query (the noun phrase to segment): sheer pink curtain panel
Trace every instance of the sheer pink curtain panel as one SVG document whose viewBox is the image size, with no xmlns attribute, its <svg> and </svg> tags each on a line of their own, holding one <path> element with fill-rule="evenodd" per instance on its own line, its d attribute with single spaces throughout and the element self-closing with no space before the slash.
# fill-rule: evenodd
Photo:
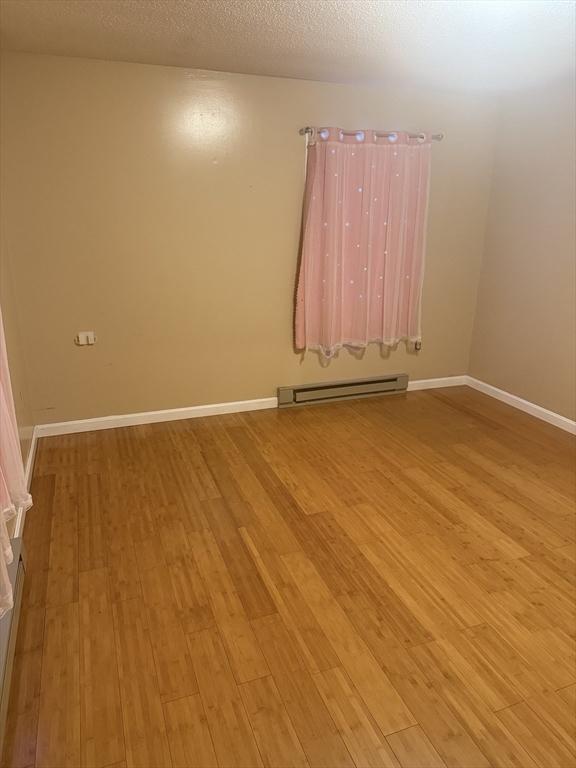
<svg viewBox="0 0 576 768">
<path fill-rule="evenodd" d="M 295 345 L 298 350 L 316 350 L 328 358 L 344 347 L 362 348 L 373 342 L 390 347 L 402 341 L 418 344 L 421 340 L 421 307 L 432 136 L 424 133 L 414 137 L 404 132 L 381 134 L 373 130 L 344 131 L 338 128 L 314 129 L 308 145 L 302 248 L 297 287 L 295 321 Z"/>
</svg>

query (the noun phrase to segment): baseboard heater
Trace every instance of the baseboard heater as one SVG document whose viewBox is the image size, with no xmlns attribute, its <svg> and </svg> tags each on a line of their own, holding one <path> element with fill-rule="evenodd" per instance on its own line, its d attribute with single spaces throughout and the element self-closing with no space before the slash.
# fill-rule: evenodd
<svg viewBox="0 0 576 768">
<path fill-rule="evenodd" d="M 408 380 L 408 374 L 394 374 L 383 376 L 353 380 L 349 380 L 282 387 L 277 388 L 278 408 L 334 401 L 341 399 L 348 399 L 370 397 L 387 394 L 401 393 L 407 390 Z"/>
</svg>

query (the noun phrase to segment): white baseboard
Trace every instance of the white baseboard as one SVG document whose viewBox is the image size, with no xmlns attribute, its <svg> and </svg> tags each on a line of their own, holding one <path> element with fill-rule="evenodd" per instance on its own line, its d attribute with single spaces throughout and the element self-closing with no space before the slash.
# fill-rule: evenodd
<svg viewBox="0 0 576 768">
<path fill-rule="evenodd" d="M 203 417 L 215 415 L 243 412 L 273 408 L 277 408 L 277 397 L 194 406 L 183 408 L 115 415 L 81 420 L 44 424 L 37 425 L 34 429 L 33 438 L 34 449 L 36 440 L 41 437 L 52 436 L 146 424 Z M 408 385 L 408 390 L 414 390 L 453 386 L 460 386 L 466 384 L 467 376 L 454 376 L 450 377 L 410 381 Z"/>
<path fill-rule="evenodd" d="M 19 507 L 15 520 L 14 527 L 14 531 L 11 538 L 17 538 L 21 537 L 23 533 L 27 510 Z"/>
<path fill-rule="evenodd" d="M 122 427 L 189 419 L 217 415 L 273 408 L 277 408 L 277 397 L 203 405 L 182 408 L 99 417 L 89 419 L 37 425 L 35 430 L 36 437 L 52 436 Z"/>
<path fill-rule="evenodd" d="M 18 426 L 18 432 L 19 438 L 21 443 L 32 439 L 33 435 L 34 427 L 32 426 Z"/>
<path fill-rule="evenodd" d="M 408 391 L 457 386 L 468 386 L 485 394 L 557 427 L 572 434 L 576 434 L 576 421 L 570 419 L 552 411 L 468 375 L 462 375 L 449 377 L 412 381 L 408 382 Z"/>
<path fill-rule="evenodd" d="M 32 431 L 30 446 L 25 466 L 25 480 L 27 489 L 30 490 L 35 459 L 36 454 L 38 434 L 37 433 L 38 428 L 34 427 Z"/>
<path fill-rule="evenodd" d="M 552 411 L 505 391 L 470 376 L 466 376 L 466 384 L 470 387 L 527 413 L 572 434 L 576 434 L 576 421 L 570 419 Z"/>
<path fill-rule="evenodd" d="M 37 427 L 33 427 L 29 436 L 31 441 L 24 469 L 26 487 L 30 492 L 37 445 Z M 26 509 L 19 508 L 15 519 L 13 537 L 16 538 L 22 535 L 26 516 Z"/>
<path fill-rule="evenodd" d="M 31 485 L 35 458 L 37 445 L 37 429 L 35 426 L 28 435 L 30 438 L 30 445 L 25 465 L 24 471 L 26 487 L 29 492 Z M 21 507 L 19 508 L 15 519 L 12 537 L 15 538 L 22 536 L 27 510 Z"/>
<path fill-rule="evenodd" d="M 465 375 L 461 375 L 457 376 L 453 376 L 420 380 L 408 381 L 408 391 L 413 391 L 438 388 L 458 386 L 463 386 L 467 384 L 468 377 Z"/>
<path fill-rule="evenodd" d="M 37 439 L 41 437 L 52 436 L 154 423 L 273 408 L 277 407 L 277 397 L 194 406 L 182 408 L 108 416 L 81 420 L 37 425 L 34 429 L 31 448 L 27 465 L 27 476 L 31 477 Z M 576 433 L 576 422 L 467 375 L 454 376 L 408 381 L 408 391 L 412 391 L 459 386 L 469 386 L 572 433 Z"/>
</svg>

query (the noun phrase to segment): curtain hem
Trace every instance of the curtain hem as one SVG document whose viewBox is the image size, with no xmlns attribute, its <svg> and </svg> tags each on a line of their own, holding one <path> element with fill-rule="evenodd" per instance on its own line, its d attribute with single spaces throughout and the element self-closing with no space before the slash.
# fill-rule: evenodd
<svg viewBox="0 0 576 768">
<path fill-rule="evenodd" d="M 403 336 L 393 339 L 385 340 L 380 338 L 372 339 L 363 342 L 352 340 L 340 342 L 332 347 L 328 348 L 321 345 L 306 345 L 305 347 L 298 349 L 299 352 L 316 351 L 321 353 L 324 357 L 331 358 L 339 351 L 344 348 L 359 349 L 365 349 L 371 344 L 378 344 L 382 347 L 394 347 L 402 342 L 413 343 L 422 343 L 422 336 Z"/>
</svg>

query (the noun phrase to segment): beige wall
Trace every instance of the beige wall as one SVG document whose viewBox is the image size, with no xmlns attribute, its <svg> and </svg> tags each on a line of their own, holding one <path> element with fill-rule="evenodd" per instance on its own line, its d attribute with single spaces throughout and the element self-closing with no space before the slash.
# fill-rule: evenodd
<svg viewBox="0 0 576 768">
<path fill-rule="evenodd" d="M 470 369 L 473 376 L 572 419 L 576 418 L 576 286 L 574 93 L 576 84 L 571 80 L 533 92 L 507 96 L 503 103 L 499 120 L 485 255 L 480 285 Z"/>
<path fill-rule="evenodd" d="M 2 65 L 2 224 L 11 248 L 14 287 L 27 306 L 21 314 L 21 330 L 34 423 L 271 396 L 277 385 L 406 371 L 413 379 L 453 375 L 467 372 L 486 215 L 492 156 L 492 107 L 484 98 L 429 91 L 391 90 L 78 59 L 8 54 Z M 359 360 L 345 352 L 325 368 L 312 353 L 303 358 L 292 351 L 291 321 L 305 150 L 297 128 L 307 124 L 443 130 L 447 139 L 434 147 L 428 250 L 423 307 L 424 350 L 414 355 L 400 349 L 385 359 L 374 346 Z M 94 329 L 99 337 L 96 346 L 79 348 L 72 343 L 76 331 Z"/>
</svg>

